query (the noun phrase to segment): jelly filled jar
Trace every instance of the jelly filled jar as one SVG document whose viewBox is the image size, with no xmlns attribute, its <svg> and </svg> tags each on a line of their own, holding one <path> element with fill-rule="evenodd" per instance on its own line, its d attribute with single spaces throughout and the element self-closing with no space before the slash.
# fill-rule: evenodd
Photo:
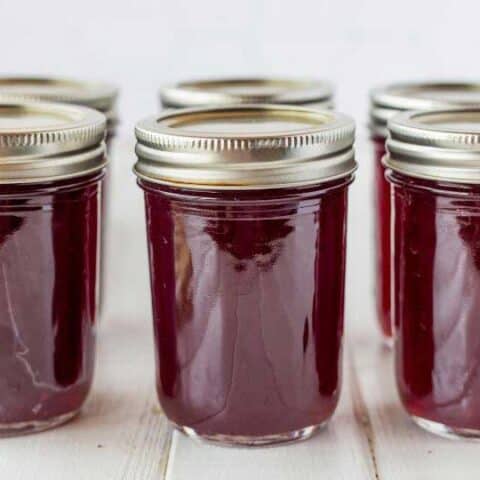
<svg viewBox="0 0 480 480">
<path fill-rule="evenodd" d="M 327 109 L 333 107 L 333 90 L 330 84 L 324 80 L 283 78 L 229 78 L 182 82 L 165 87 L 160 90 L 160 100 L 163 107 L 172 109 L 179 108 L 191 108 L 260 103 L 306 106 L 311 108 Z"/>
<path fill-rule="evenodd" d="M 57 102 L 83 106 L 95 109 L 105 115 L 107 122 L 105 141 L 108 155 L 110 154 L 115 135 L 118 122 L 116 107 L 118 92 L 117 88 L 110 84 L 54 77 L 22 77 L 0 76 L 0 99 L 11 100 Z M 100 270 L 100 289 L 99 310 L 101 314 L 104 310 L 106 286 L 106 240 L 108 229 L 105 221 L 103 225 L 101 265 Z M 103 216 L 107 217 L 109 201 L 108 189 L 111 165 L 107 169 L 103 185 Z"/>
<path fill-rule="evenodd" d="M 382 163 L 382 159 L 386 152 L 385 145 L 387 134 L 387 121 L 400 112 L 408 110 L 423 110 L 458 107 L 459 108 L 480 106 L 480 85 L 473 83 L 456 83 L 435 82 L 431 83 L 417 83 L 395 84 L 373 90 L 371 94 L 370 127 L 372 144 L 374 153 L 375 185 L 374 190 L 375 216 L 376 292 L 377 316 L 381 331 L 386 341 L 391 344 L 392 329 L 391 306 L 391 286 L 390 282 L 391 274 L 391 251 L 390 228 L 391 217 L 390 206 L 390 188 L 388 182 L 385 178 L 385 168 Z"/>
<path fill-rule="evenodd" d="M 106 160 L 104 140 L 106 124 L 104 115 L 88 108 L 50 103 L 14 103 L 0 102 L 0 437 L 43 430 L 60 424 L 72 418 L 81 408 L 89 391 L 93 375 L 98 264 L 100 211 L 102 180 Z"/>
<path fill-rule="evenodd" d="M 347 193 L 356 166 L 353 153 L 354 124 L 349 118 L 333 112 L 283 106 L 253 105 L 238 107 L 180 110 L 140 122 L 136 128 L 138 161 L 135 169 L 145 196 L 157 365 L 157 392 L 165 414 L 176 427 L 190 436 L 225 444 L 261 445 L 308 438 L 333 415 L 340 393 L 343 326 Z"/>
<path fill-rule="evenodd" d="M 400 114 L 389 122 L 390 137 L 387 143 L 388 154 L 385 158 L 388 179 L 392 185 L 393 313 L 395 333 L 395 356 L 397 383 L 403 405 L 416 423 L 434 433 L 458 437 L 480 437 L 480 128 L 480 109 L 459 109 Z"/>
</svg>

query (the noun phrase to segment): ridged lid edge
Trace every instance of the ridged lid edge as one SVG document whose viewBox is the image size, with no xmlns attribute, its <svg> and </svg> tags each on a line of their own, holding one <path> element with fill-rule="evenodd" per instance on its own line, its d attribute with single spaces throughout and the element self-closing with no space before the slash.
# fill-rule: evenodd
<svg viewBox="0 0 480 480">
<path fill-rule="evenodd" d="M 274 104 L 303 105 L 307 106 L 313 103 L 320 105 L 325 108 L 331 108 L 334 93 L 333 88 L 329 82 L 320 80 L 285 78 L 249 77 L 251 78 L 223 78 L 185 82 L 165 86 L 161 89 L 159 94 L 162 104 L 168 108 L 188 108 L 245 104 L 260 104 L 269 103 Z M 222 86 L 229 86 L 242 83 L 248 85 L 290 84 L 291 86 L 272 93 L 261 93 L 255 94 L 250 91 L 245 93 L 224 91 L 214 89 L 215 85 Z"/>
<path fill-rule="evenodd" d="M 272 188 L 319 183 L 351 174 L 356 168 L 353 151 L 355 124 L 349 117 L 330 111 L 322 111 L 300 107 L 265 105 L 241 105 L 234 107 L 217 107 L 169 111 L 158 117 L 151 117 L 138 123 L 135 130 L 137 141 L 136 151 L 139 158 L 134 169 L 137 176 L 154 182 L 188 186 L 192 188 L 241 189 Z M 168 123 L 197 115 L 226 114 L 243 114 L 256 111 L 259 115 L 278 114 L 294 114 L 324 120 L 328 117 L 332 122 L 326 125 L 316 124 L 310 128 L 303 128 L 296 132 L 245 133 L 241 134 L 196 132 L 169 128 Z"/>
</svg>

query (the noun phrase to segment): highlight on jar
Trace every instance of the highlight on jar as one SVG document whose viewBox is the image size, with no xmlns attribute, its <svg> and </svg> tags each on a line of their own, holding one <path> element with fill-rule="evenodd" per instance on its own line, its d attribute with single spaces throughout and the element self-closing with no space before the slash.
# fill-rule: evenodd
<svg viewBox="0 0 480 480">
<path fill-rule="evenodd" d="M 480 106 L 480 84 L 465 82 L 459 83 L 432 82 L 430 83 L 418 83 L 394 84 L 372 90 L 371 94 L 370 123 L 371 140 L 373 148 L 374 165 L 375 171 L 374 204 L 376 268 L 376 291 L 377 317 L 381 332 L 387 345 L 392 346 L 391 289 L 391 245 L 390 224 L 391 220 L 390 201 L 390 187 L 388 182 L 385 178 L 385 168 L 382 163 L 382 159 L 386 153 L 385 143 L 387 136 L 387 121 L 400 112 L 410 110 L 428 110 L 432 109 L 473 107 Z"/>
<path fill-rule="evenodd" d="M 480 351 L 479 319 L 480 303 L 480 108 L 442 110 L 427 112 L 410 112 L 394 117 L 388 124 L 390 135 L 387 145 L 389 154 L 385 157 L 386 175 L 392 187 L 393 243 L 392 310 L 395 326 L 395 357 L 397 384 L 403 406 L 416 423 L 431 432 L 445 436 L 480 438 L 480 377 L 479 373 Z"/>
<path fill-rule="evenodd" d="M 160 90 L 160 101 L 163 109 L 193 108 L 219 106 L 229 106 L 243 104 L 278 104 L 302 106 L 311 108 L 328 109 L 333 107 L 333 89 L 328 81 L 309 79 L 275 78 L 228 78 L 181 82 L 176 84 L 165 87 Z"/>
<path fill-rule="evenodd" d="M 98 249 L 100 232 L 102 183 L 106 162 L 104 138 L 106 129 L 106 116 L 94 110 L 77 106 L 49 103 L 0 102 L 0 380 L 0 437 L 43 430 L 54 427 L 71 419 L 80 411 L 92 384 L 95 343 L 95 327 L 97 304 Z"/>
<path fill-rule="evenodd" d="M 256 446 L 306 439 L 327 423 L 334 412 L 340 395 L 343 334 L 347 195 L 356 167 L 353 150 L 354 121 L 340 113 L 285 106 L 252 105 L 171 111 L 138 123 L 136 129 L 138 162 L 134 168 L 145 199 L 157 367 L 157 393 L 165 415 L 175 427 L 189 436 L 220 444 Z"/>
</svg>

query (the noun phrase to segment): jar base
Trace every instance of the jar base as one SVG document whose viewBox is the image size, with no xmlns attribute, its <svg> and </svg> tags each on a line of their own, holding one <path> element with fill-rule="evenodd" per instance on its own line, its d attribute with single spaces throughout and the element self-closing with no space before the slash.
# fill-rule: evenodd
<svg viewBox="0 0 480 480">
<path fill-rule="evenodd" d="M 193 439 L 201 442 L 215 445 L 229 447 L 265 447 L 298 442 L 299 441 L 307 440 L 326 425 L 328 420 L 318 425 L 309 426 L 301 429 L 277 434 L 261 436 L 225 435 L 221 434 L 213 435 L 207 435 L 199 433 L 193 428 L 175 425 L 173 426 L 180 432 Z"/>
<path fill-rule="evenodd" d="M 414 416 L 411 416 L 412 420 L 420 427 L 425 430 L 433 434 L 446 438 L 452 439 L 463 440 L 467 439 L 480 441 L 480 430 L 473 429 L 459 428 L 451 427 L 441 423 L 437 422 Z"/>
<path fill-rule="evenodd" d="M 0 423 L 0 438 L 19 436 L 37 433 L 57 427 L 68 422 L 78 415 L 80 409 L 75 411 L 71 412 L 54 417 L 47 420 L 39 421 L 34 421 L 11 423 Z"/>
</svg>

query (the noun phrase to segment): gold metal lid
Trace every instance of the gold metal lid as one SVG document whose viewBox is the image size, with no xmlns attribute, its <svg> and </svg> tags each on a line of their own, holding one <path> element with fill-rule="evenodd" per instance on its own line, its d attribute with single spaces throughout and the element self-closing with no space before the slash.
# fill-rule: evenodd
<svg viewBox="0 0 480 480">
<path fill-rule="evenodd" d="M 116 117 L 115 105 L 118 94 L 118 90 L 112 85 L 101 83 L 87 82 L 68 79 L 40 77 L 0 77 L 0 100 L 31 101 L 43 101 L 67 103 L 90 107 L 100 111 L 106 115 L 109 121 L 115 121 Z"/>
<path fill-rule="evenodd" d="M 472 109 L 452 109 L 418 112 L 407 112 L 397 115 L 388 122 L 389 137 L 387 141 L 388 154 L 384 157 L 384 164 L 391 169 L 410 176 L 434 180 L 448 181 L 462 183 L 480 183 L 480 108 Z"/>
<path fill-rule="evenodd" d="M 103 114 L 93 109 L 73 105 L 37 102 L 12 102 L 0 101 L 0 183 L 31 183 L 68 178 L 87 174 L 105 167 L 104 143 L 106 120 Z"/>
<path fill-rule="evenodd" d="M 415 83 L 395 84 L 373 90 L 371 94 L 370 125 L 372 133 L 379 136 L 387 137 L 387 121 L 401 111 L 414 110 L 423 110 L 457 108 L 471 108 L 480 107 L 480 83 L 468 82 L 432 82 L 428 83 Z"/>
<path fill-rule="evenodd" d="M 322 81 L 298 79 L 266 78 L 229 78 L 224 79 L 184 82 L 163 88 L 159 94 L 163 105 L 169 108 L 185 108 L 234 105 L 243 104 L 283 104 L 313 106 L 317 108 L 332 108 L 333 88 L 326 82 Z"/>
<path fill-rule="evenodd" d="M 257 189 L 316 184 L 350 175 L 356 170 L 353 148 L 354 136 L 354 121 L 347 116 L 328 110 L 323 111 L 299 107 L 266 105 L 247 105 L 234 107 L 194 109 L 170 111 L 158 117 L 151 117 L 138 123 L 135 130 L 137 140 L 136 151 L 138 158 L 134 171 L 139 177 L 152 182 L 203 189 Z"/>
</svg>

